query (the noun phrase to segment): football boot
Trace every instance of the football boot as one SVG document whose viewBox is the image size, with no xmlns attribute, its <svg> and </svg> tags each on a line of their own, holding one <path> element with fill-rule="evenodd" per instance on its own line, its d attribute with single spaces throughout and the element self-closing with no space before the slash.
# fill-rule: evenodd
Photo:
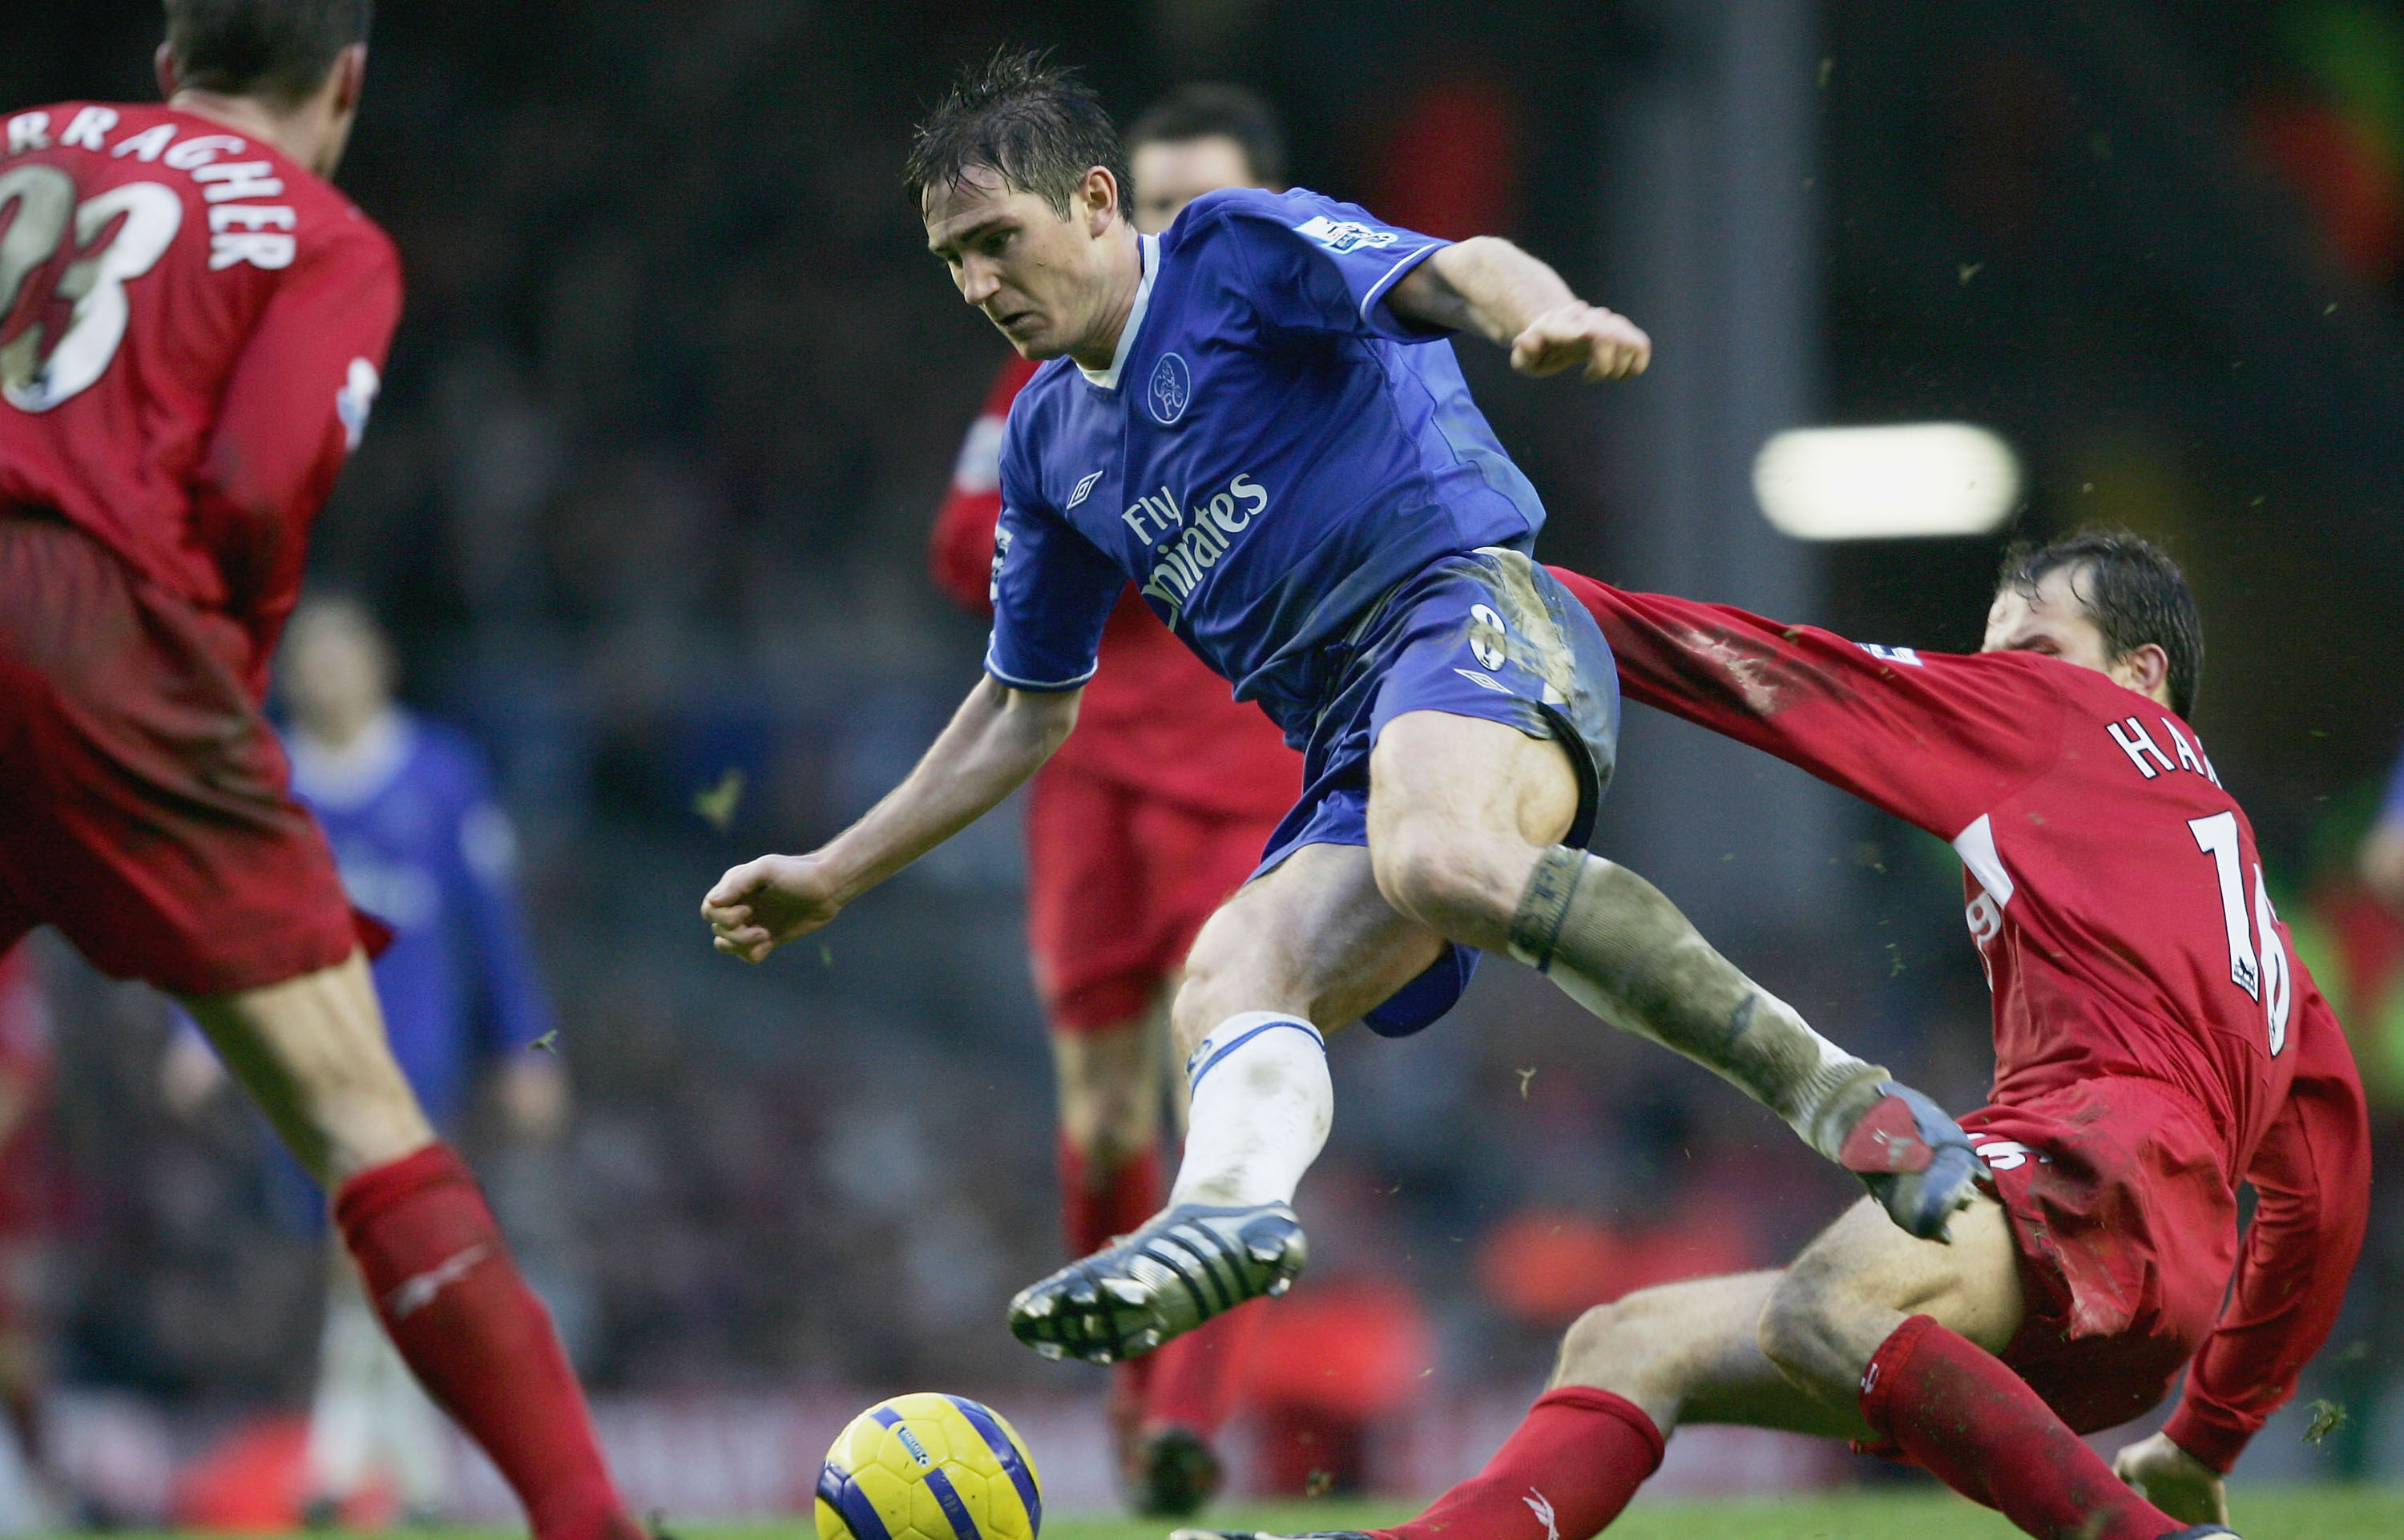
<svg viewBox="0 0 2404 1540">
<path fill-rule="evenodd" d="M 1853 1123 L 1841 1143 L 1838 1163 L 1856 1175 L 1899 1227 L 1919 1239 L 1948 1242 L 1950 1216 L 1970 1203 L 1984 1169 L 1964 1131 L 1933 1099 L 1891 1079 L 1877 1083 L 1878 1099 Z"/>
<path fill-rule="evenodd" d="M 2195 1525 L 2164 1533 L 2159 1540 L 2212 1540 L 2215 1537 L 2224 1537 L 2228 1540 L 2241 1540 L 2235 1532 L 2222 1525 L 2206 1523 Z"/>
<path fill-rule="evenodd" d="M 1307 1262 L 1307 1241 L 1292 1209 L 1286 1203 L 1222 1207 L 1189 1203 L 1167 1208 L 1129 1235 L 1021 1291 L 1009 1307 L 1012 1333 L 1047 1359 L 1072 1357 L 1104 1365 L 1145 1352 L 1251 1298 L 1284 1294 Z"/>
<path fill-rule="evenodd" d="M 1166 1424 L 1148 1429 L 1138 1437 L 1128 1470 L 1131 1501 L 1137 1514 L 1147 1517 L 1181 1519 L 1196 1513 L 1215 1495 L 1223 1481 L 1223 1466 L 1210 1445 L 1193 1430 L 1175 1424 Z"/>
</svg>

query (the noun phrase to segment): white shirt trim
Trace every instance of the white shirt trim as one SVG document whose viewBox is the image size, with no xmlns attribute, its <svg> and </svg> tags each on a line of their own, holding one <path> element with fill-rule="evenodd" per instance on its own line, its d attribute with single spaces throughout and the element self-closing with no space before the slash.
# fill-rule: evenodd
<svg viewBox="0 0 2404 1540">
<path fill-rule="evenodd" d="M 1111 362 L 1106 371 L 1096 371 L 1077 366 L 1089 384 L 1105 390 L 1117 390 L 1122 370 L 1145 317 L 1159 262 L 1157 236 L 1146 234 L 1139 236 L 1141 273 L 1128 315 L 1118 339 Z"/>
<path fill-rule="evenodd" d="M 288 735 L 292 790 L 309 801 L 334 810 L 347 810 L 361 806 L 382 794 L 401 770 L 414 746 L 416 732 L 404 712 L 389 707 L 370 721 L 351 743 L 338 749 L 326 747 L 297 729 Z"/>
<path fill-rule="evenodd" d="M 1010 688 L 1035 693 L 1062 693 L 1081 687 L 1088 681 L 1097 670 L 1097 664 L 1074 678 L 1059 681 L 1037 681 L 1023 679 L 1006 673 L 997 665 L 988 652 L 984 668 L 993 679 Z"/>
<path fill-rule="evenodd" d="M 1372 312 L 1397 282 L 1418 268 L 1436 251 L 1453 243 L 1437 241 L 1431 243 L 1414 251 L 1396 262 L 1364 295 L 1360 309 L 1361 319 L 1371 330 L 1385 334 L 1373 318 Z M 1399 326 L 1403 318 L 1395 318 Z"/>
<path fill-rule="evenodd" d="M 1990 815 L 1982 815 L 1968 826 L 1951 842 L 1957 853 L 1981 887 L 2000 905 L 2007 905 L 2015 892 L 2015 887 L 2001 861 L 1994 838 Z"/>
</svg>

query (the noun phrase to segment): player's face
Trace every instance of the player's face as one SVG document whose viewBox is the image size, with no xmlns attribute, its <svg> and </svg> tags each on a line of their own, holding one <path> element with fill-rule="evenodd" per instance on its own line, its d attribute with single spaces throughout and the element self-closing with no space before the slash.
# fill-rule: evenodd
<svg viewBox="0 0 2404 1540">
<path fill-rule="evenodd" d="M 1102 238 L 1116 220 L 1116 190 L 1106 172 L 1092 174 L 1064 219 L 1039 194 L 1011 189 L 988 168 L 972 168 L 957 187 L 930 189 L 922 207 L 930 250 L 945 261 L 965 301 L 984 311 L 1023 357 L 1041 360 L 1069 353 L 1098 329 L 1108 301 L 1107 261 L 1112 248 Z"/>
<path fill-rule="evenodd" d="M 323 608 L 304 608 L 294 619 L 286 642 L 278 677 L 279 688 L 300 730 L 322 741 L 342 744 L 382 710 L 389 700 L 389 682 L 383 644 L 362 618 L 344 607 L 329 604 Z"/>
<path fill-rule="evenodd" d="M 1216 134 L 1195 139 L 1147 142 L 1133 150 L 1131 169 L 1135 184 L 1134 224 L 1140 232 L 1156 233 L 1166 230 L 1186 204 L 1204 193 L 1227 188 L 1258 186 L 1243 148 L 1233 138 Z"/>
<path fill-rule="evenodd" d="M 2159 679 L 2161 667 L 2148 668 L 2146 655 L 2161 652 L 2151 643 L 2116 660 L 2104 634 L 2076 589 L 2082 567 L 2058 567 L 2047 573 L 2031 595 L 2009 583 L 2001 588 L 1990 608 L 1982 651 L 2031 651 L 2105 674 L 2125 687 L 2167 702 Z"/>
</svg>

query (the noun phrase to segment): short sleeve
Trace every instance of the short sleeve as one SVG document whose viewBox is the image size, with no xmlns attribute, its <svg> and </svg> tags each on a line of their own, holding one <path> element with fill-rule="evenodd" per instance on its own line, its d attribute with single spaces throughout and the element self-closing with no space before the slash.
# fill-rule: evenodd
<svg viewBox="0 0 2404 1540">
<path fill-rule="evenodd" d="M 1102 629 L 1127 578 L 1109 557 L 1041 499 L 1025 464 L 1014 418 L 1002 452 L 1002 505 L 996 534 L 992 594 L 994 620 L 985 663 L 986 671 L 1003 685 L 1028 692 L 1059 692 L 1081 688 L 1095 671 Z"/>
<path fill-rule="evenodd" d="M 1371 336 L 1409 343 L 1432 341 L 1448 334 L 1396 316 L 1384 302 L 1395 284 L 1447 242 L 1379 221 L 1359 206 L 1297 189 L 1282 195 L 1246 190 L 1219 194 L 1204 215 L 1222 228 L 1209 234 L 1197 228 L 1195 240 L 1224 246 L 1229 279 L 1266 328 L 1275 330 Z"/>
</svg>

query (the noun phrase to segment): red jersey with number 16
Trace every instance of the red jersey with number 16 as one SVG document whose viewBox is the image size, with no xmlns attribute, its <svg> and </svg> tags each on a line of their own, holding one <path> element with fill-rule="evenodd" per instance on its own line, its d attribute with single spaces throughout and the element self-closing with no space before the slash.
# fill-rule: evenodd
<svg viewBox="0 0 2404 1540">
<path fill-rule="evenodd" d="M 371 406 L 401 301 L 398 262 L 387 237 L 335 189 L 269 144 L 208 119 L 161 105 L 66 103 L 13 113 L 0 128 L 0 503 L 57 513 L 100 540 L 150 582 L 203 609 L 231 613 L 252 637 L 246 676 L 255 694 L 264 690 L 267 657 L 297 595 L 308 531 Z"/>
<path fill-rule="evenodd" d="M 2251 827 L 2186 722 L 2100 672 L 2022 651 L 1955 656 L 1855 645 L 1821 629 L 1780 624 L 1731 608 L 1621 591 L 1554 569 L 1595 616 L 1615 654 L 1625 694 L 1776 755 L 1950 842 L 1964 860 L 1968 924 L 1992 988 L 1996 1106 L 2024 1105 L 2079 1083 L 2133 1079 L 2176 1087 L 2204 1114 L 2228 1191 L 2250 1181 L 2260 1197 L 2232 1293 L 2199 1360 L 2172 1436 L 2221 1467 L 2286 1393 L 2332 1323 L 2367 1221 L 2369 1155 L 2360 1084 L 2341 1029 L 2271 909 Z"/>
</svg>

